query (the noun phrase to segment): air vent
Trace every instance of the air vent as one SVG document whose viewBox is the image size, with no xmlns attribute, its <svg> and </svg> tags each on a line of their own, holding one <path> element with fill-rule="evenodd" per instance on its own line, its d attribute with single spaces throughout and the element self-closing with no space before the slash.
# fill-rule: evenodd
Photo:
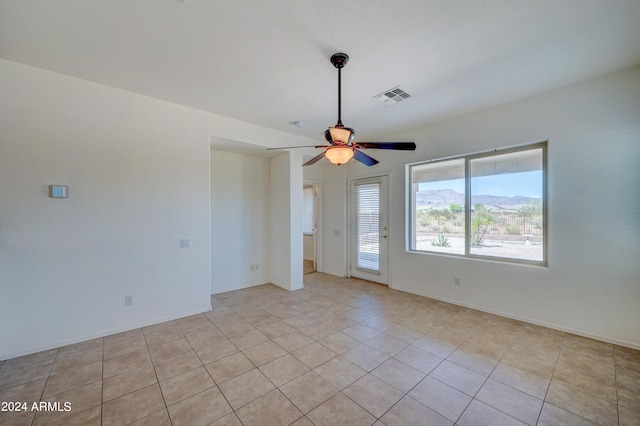
<svg viewBox="0 0 640 426">
<path fill-rule="evenodd" d="M 393 88 L 374 96 L 374 98 L 387 105 L 393 105 L 406 99 L 411 96 L 403 90 L 397 86 Z"/>
</svg>

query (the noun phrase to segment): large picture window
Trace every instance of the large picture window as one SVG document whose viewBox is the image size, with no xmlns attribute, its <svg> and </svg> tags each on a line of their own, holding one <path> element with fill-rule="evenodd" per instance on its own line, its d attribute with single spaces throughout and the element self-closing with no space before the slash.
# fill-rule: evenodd
<svg viewBox="0 0 640 426">
<path fill-rule="evenodd" d="M 546 265 L 546 141 L 532 145 L 407 165 L 410 197 L 408 249 L 412 251 L 438 253 L 542 265 Z"/>
</svg>

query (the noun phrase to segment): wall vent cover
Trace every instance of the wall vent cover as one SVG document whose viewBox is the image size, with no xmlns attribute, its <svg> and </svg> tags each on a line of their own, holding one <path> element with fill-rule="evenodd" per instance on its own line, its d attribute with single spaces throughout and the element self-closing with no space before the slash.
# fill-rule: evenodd
<svg viewBox="0 0 640 426">
<path fill-rule="evenodd" d="M 373 97 L 386 105 L 393 105 L 406 99 L 410 97 L 408 93 L 397 86 L 393 88 L 383 92 Z"/>
</svg>

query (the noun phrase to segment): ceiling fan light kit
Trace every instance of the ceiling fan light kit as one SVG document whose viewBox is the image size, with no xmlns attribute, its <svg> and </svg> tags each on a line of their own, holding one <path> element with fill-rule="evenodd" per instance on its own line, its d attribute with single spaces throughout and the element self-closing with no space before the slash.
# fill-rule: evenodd
<svg viewBox="0 0 640 426">
<path fill-rule="evenodd" d="M 341 165 L 347 163 L 354 155 L 354 148 L 347 146 L 332 146 L 328 147 L 324 154 L 327 159 L 333 164 L 337 165 Z"/>
<path fill-rule="evenodd" d="M 331 62 L 338 71 L 338 119 L 336 125 L 328 128 L 325 132 L 325 138 L 330 145 L 319 145 L 314 148 L 325 148 L 325 151 L 303 164 L 305 166 L 314 164 L 323 158 L 327 158 L 332 164 L 339 165 L 345 164 L 352 158 L 361 163 L 367 166 L 373 166 L 379 162 L 360 150 L 365 149 L 408 150 L 415 150 L 416 147 L 414 142 L 354 142 L 355 135 L 355 131 L 348 127 L 344 126 L 341 120 L 341 69 L 345 67 L 349 60 L 349 56 L 344 53 L 336 53 L 329 58 Z M 268 148 L 269 149 L 275 149 L 304 148 L 302 146 L 298 147 Z"/>
</svg>

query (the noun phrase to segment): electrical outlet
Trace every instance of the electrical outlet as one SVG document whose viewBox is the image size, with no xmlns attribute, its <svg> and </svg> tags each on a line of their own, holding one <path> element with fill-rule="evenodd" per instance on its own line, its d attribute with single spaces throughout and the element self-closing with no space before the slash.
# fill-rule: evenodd
<svg viewBox="0 0 640 426">
<path fill-rule="evenodd" d="M 191 248 L 191 240 L 189 239 L 181 239 L 180 242 L 180 248 Z"/>
<path fill-rule="evenodd" d="M 125 296 L 125 306 L 129 306 L 133 305 L 133 297 L 131 296 Z"/>
<path fill-rule="evenodd" d="M 253 271 L 258 271 L 259 269 L 259 265 L 257 264 L 253 264 L 250 266 L 250 270 Z"/>
<path fill-rule="evenodd" d="M 459 277 L 455 277 L 454 279 L 454 283 L 456 286 L 460 286 L 461 284 L 461 279 Z"/>
</svg>

